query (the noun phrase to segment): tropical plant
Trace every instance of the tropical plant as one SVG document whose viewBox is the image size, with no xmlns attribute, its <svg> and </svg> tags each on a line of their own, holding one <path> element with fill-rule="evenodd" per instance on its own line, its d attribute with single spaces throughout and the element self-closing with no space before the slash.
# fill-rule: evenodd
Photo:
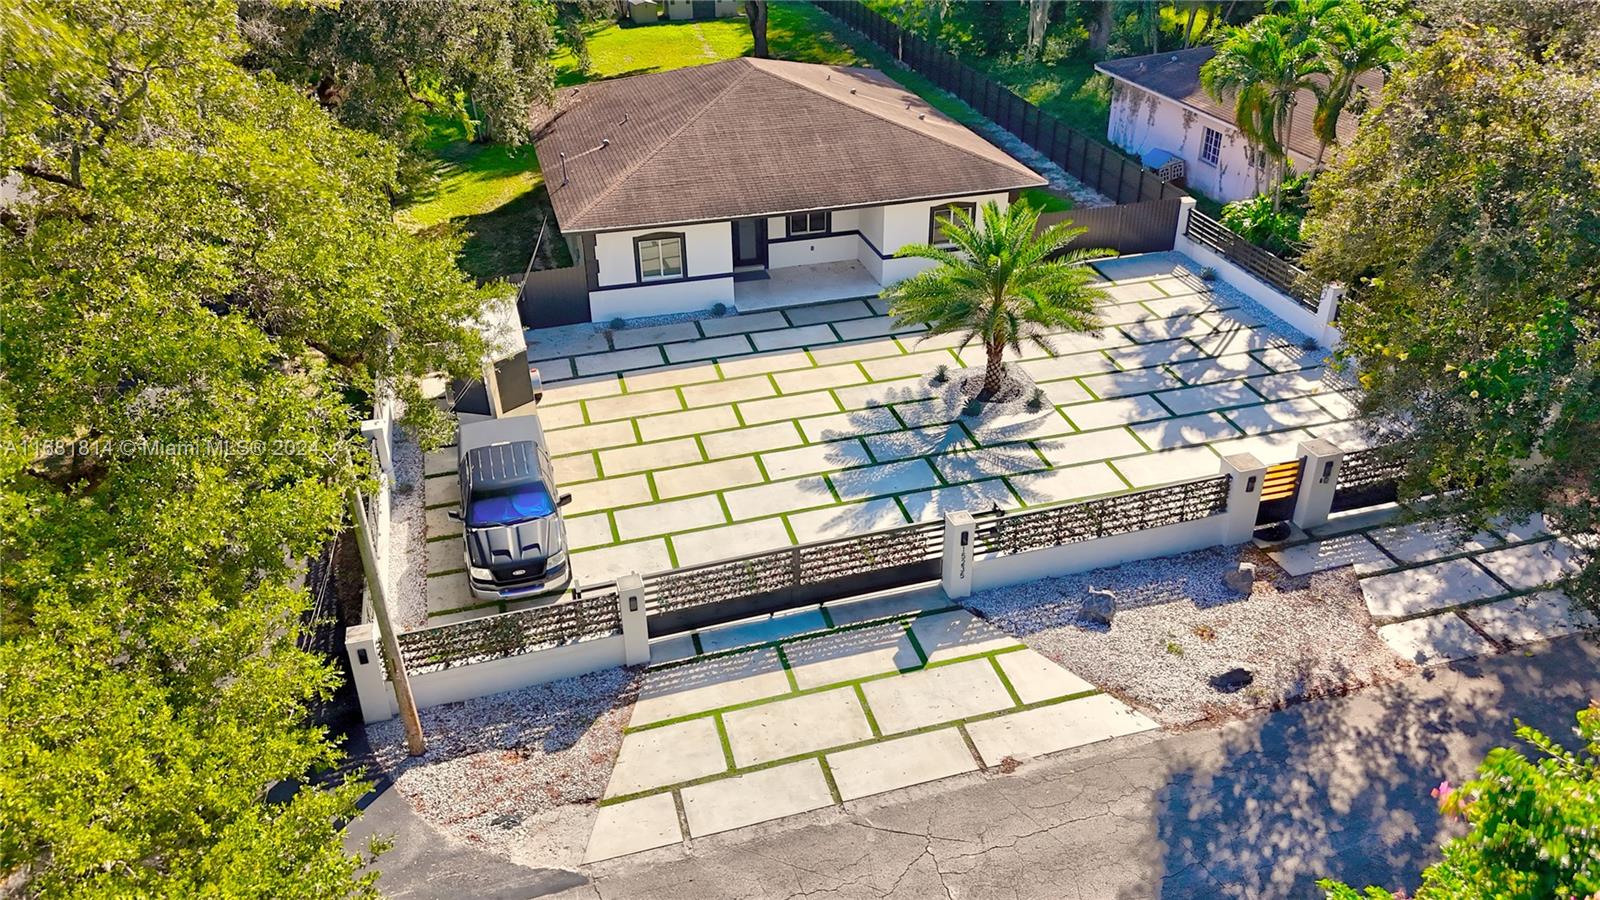
<svg viewBox="0 0 1600 900">
<path fill-rule="evenodd" d="M 1307 208 L 1307 193 L 1309 174 L 1291 176 L 1284 184 L 1282 204 L 1275 210 L 1270 197 L 1259 195 L 1223 205 L 1219 219 L 1223 224 L 1252 243 L 1280 256 L 1297 257 L 1302 249 L 1300 232 Z"/>
<path fill-rule="evenodd" d="M 947 245 L 918 244 L 901 248 L 896 257 L 930 259 L 936 265 L 883 290 L 882 296 L 890 302 L 890 313 L 901 324 L 926 324 L 930 335 L 963 334 L 962 347 L 977 340 L 985 349 L 986 365 L 979 401 L 991 400 L 1005 385 L 1004 353 L 1008 347 L 1019 352 L 1026 342 L 1054 353 L 1049 337 L 1052 333 L 1096 331 L 1101 326 L 1094 309 L 1105 293 L 1089 286 L 1097 278 L 1085 262 L 1110 255 L 1112 251 L 1089 249 L 1060 252 L 1085 230 L 1066 221 L 1038 231 L 1039 212 L 1024 202 L 1003 210 L 993 201 L 983 205 L 979 222 L 958 208 L 942 229 Z"/>
<path fill-rule="evenodd" d="M 1576 733 L 1584 744 L 1573 752 L 1537 730 L 1518 722 L 1517 737 L 1537 752 L 1534 760 L 1515 748 L 1490 749 L 1475 778 L 1456 788 L 1444 781 L 1433 792 L 1444 815 L 1467 822 L 1467 834 L 1444 843 L 1442 859 L 1425 870 L 1414 900 L 1489 900 L 1493 898 L 1577 898 L 1600 896 L 1600 704 L 1578 712 Z M 1394 900 L 1395 894 L 1375 886 L 1361 892 L 1331 880 L 1320 882 L 1330 900 Z"/>
<path fill-rule="evenodd" d="M 1324 75 L 1329 70 L 1322 58 L 1322 40 L 1303 18 L 1272 14 L 1260 16 L 1245 26 L 1232 30 L 1219 46 L 1216 55 L 1203 66 L 1200 72 L 1203 89 L 1220 101 L 1230 92 L 1233 96 L 1235 122 L 1254 150 L 1276 164 L 1276 173 L 1271 178 L 1274 212 L 1281 204 L 1281 188 L 1289 173 L 1288 142 L 1293 114 L 1300 92 L 1316 86 L 1315 76 Z"/>
<path fill-rule="evenodd" d="M 1315 165 L 1320 167 L 1327 148 L 1338 141 L 1337 125 L 1341 116 L 1356 98 L 1359 78 L 1370 71 L 1387 69 L 1404 58 L 1406 51 L 1404 41 L 1409 31 L 1409 22 L 1400 18 L 1381 18 L 1368 12 L 1358 1 L 1346 0 L 1337 11 L 1323 22 L 1322 39 L 1328 74 L 1327 82 L 1314 88 L 1318 100 L 1313 119 L 1313 129 L 1319 141 L 1319 150 Z"/>
</svg>

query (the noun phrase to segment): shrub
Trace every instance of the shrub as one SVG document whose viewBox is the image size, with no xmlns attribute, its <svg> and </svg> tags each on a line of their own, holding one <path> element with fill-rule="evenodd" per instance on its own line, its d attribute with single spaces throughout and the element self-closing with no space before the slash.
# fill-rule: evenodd
<svg viewBox="0 0 1600 900">
<path fill-rule="evenodd" d="M 943 384 L 949 381 L 949 367 L 945 364 L 941 364 L 936 367 L 932 380 L 933 384 Z"/>
<path fill-rule="evenodd" d="M 625 330 L 626 326 L 626 321 L 620 317 L 616 317 L 611 320 L 608 325 L 609 329 L 615 331 Z"/>
<path fill-rule="evenodd" d="M 716 302 L 711 308 L 712 315 L 716 317 L 724 317 L 728 312 L 728 308 L 726 304 L 721 302 Z"/>
<path fill-rule="evenodd" d="M 1216 279 L 1217 274 L 1214 268 L 1208 266 L 1201 269 L 1199 273 L 1199 277 L 1202 281 L 1211 282 Z"/>
</svg>

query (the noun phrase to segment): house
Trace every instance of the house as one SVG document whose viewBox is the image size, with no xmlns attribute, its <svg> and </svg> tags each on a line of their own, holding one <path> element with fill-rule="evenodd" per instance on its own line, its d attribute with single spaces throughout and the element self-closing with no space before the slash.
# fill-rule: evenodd
<svg viewBox="0 0 1600 900">
<path fill-rule="evenodd" d="M 1231 98 L 1216 100 L 1201 87 L 1200 69 L 1217 52 L 1211 46 L 1105 61 L 1095 67 L 1112 79 L 1113 91 L 1107 140 L 1146 161 L 1182 159 L 1186 186 L 1225 203 L 1253 196 L 1268 188 L 1272 164 L 1255 153 L 1236 125 Z M 1294 107 L 1288 143 L 1291 166 L 1298 171 L 1308 171 L 1317 161 L 1322 146 L 1311 128 L 1317 100 L 1310 90 L 1302 90 Z M 1354 135 L 1358 113 L 1347 108 L 1336 127 L 1342 143 Z M 1382 75 L 1371 71 L 1357 80 L 1360 88 L 1374 95 L 1382 88 Z"/>
<path fill-rule="evenodd" d="M 630 21 L 636 24 L 650 24 L 664 19 L 676 21 L 696 19 L 726 18 L 737 16 L 740 11 L 740 3 L 736 0 L 624 0 L 619 4 L 620 18 L 624 21 Z"/>
<path fill-rule="evenodd" d="M 875 70 L 743 58 L 696 67 L 584 85 L 560 92 L 556 113 L 536 131 L 535 146 L 559 227 L 584 274 L 587 311 L 567 320 L 606 321 L 726 307 L 748 310 L 871 295 L 921 269 L 925 262 L 893 257 L 905 245 L 939 239 L 941 223 L 959 209 L 971 213 L 988 200 L 1007 205 L 1016 190 L 1046 184 L 1045 179 Z"/>
</svg>

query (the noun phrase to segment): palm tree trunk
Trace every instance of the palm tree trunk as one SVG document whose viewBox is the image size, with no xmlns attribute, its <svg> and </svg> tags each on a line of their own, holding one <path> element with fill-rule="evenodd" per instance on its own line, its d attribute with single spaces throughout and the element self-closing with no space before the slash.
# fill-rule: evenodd
<svg viewBox="0 0 1600 900">
<path fill-rule="evenodd" d="M 1004 342 L 992 342 L 986 344 L 986 365 L 983 385 L 977 399 L 981 401 L 987 401 L 993 398 L 1003 387 L 1005 379 L 1005 371 L 1003 359 L 1005 347 Z"/>
</svg>

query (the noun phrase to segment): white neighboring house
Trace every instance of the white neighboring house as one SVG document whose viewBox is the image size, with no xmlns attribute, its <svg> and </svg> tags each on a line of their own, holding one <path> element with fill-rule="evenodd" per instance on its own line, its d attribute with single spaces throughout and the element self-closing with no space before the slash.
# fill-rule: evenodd
<svg viewBox="0 0 1600 900">
<path fill-rule="evenodd" d="M 586 279 L 587 310 L 565 310 L 567 318 L 597 322 L 701 310 L 720 304 L 743 311 L 870 295 L 926 266 L 922 261 L 891 258 L 901 247 L 935 238 L 938 220 L 993 200 L 1006 207 L 1018 189 L 1047 184 L 1044 178 L 874 70 L 746 58 L 598 83 L 561 91 L 557 113 L 539 129 L 535 146 L 560 229 Z"/>
<path fill-rule="evenodd" d="M 1112 78 L 1113 90 L 1107 140 L 1150 164 L 1152 160 L 1183 159 L 1186 185 L 1222 203 L 1249 198 L 1269 188 L 1272 162 L 1258 157 L 1236 125 L 1231 97 L 1218 101 L 1205 92 L 1200 82 L 1200 68 L 1217 52 L 1210 46 L 1107 61 L 1097 64 L 1096 69 Z M 1321 146 L 1311 127 L 1316 106 L 1315 94 L 1302 90 L 1294 108 L 1288 144 L 1291 167 L 1300 172 L 1312 168 Z M 1354 135 L 1357 113 L 1349 107 L 1341 116 L 1337 130 L 1342 143 Z M 1382 75 L 1372 71 L 1358 78 L 1359 89 L 1374 95 L 1382 88 Z M 1336 147 L 1329 147 L 1324 161 L 1333 157 Z"/>
</svg>

